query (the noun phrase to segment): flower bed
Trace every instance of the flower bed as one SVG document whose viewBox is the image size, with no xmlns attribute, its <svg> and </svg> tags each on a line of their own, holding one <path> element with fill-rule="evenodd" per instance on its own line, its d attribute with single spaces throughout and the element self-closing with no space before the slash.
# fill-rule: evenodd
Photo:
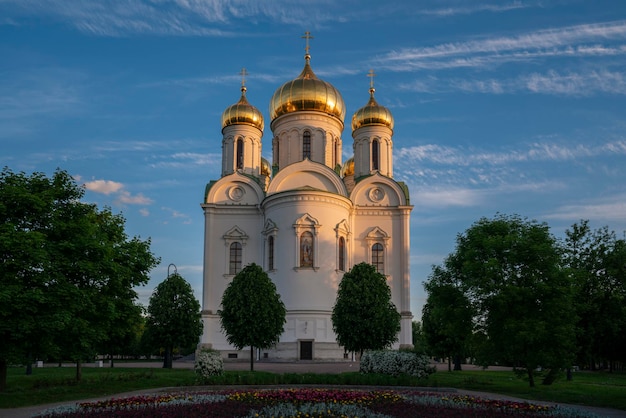
<svg viewBox="0 0 626 418">
<path fill-rule="evenodd" d="M 165 418 L 182 417 L 194 417 L 229 418 L 238 417 L 253 418 L 276 417 L 311 417 L 320 418 L 333 417 L 358 418 L 449 417 L 571 417 L 595 417 L 595 415 L 572 409 L 521 402 L 494 400 L 470 396 L 462 396 L 450 393 L 436 393 L 405 390 L 398 391 L 390 390 L 304 389 L 233 390 L 160 394 L 120 398 L 96 402 L 86 402 L 50 409 L 42 412 L 37 417 L 59 418 L 64 417 L 161 417 Z"/>
</svg>

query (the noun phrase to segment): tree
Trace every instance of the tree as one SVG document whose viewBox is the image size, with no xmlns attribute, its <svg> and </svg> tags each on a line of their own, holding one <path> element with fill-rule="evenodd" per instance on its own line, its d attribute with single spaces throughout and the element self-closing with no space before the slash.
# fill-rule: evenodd
<svg viewBox="0 0 626 418">
<path fill-rule="evenodd" d="M 484 337 L 477 353 L 482 365 L 497 363 L 509 364 L 524 371 L 530 386 L 534 386 L 535 371 L 539 366 L 550 371 L 542 383 L 549 384 L 555 379 L 558 370 L 570 366 L 574 349 L 574 324 L 575 318 L 572 303 L 572 284 L 563 268 L 560 249 L 546 224 L 526 220 L 516 216 L 497 215 L 494 219 L 483 218 L 476 222 L 463 234 L 457 236 L 456 251 L 447 257 L 438 275 L 443 282 L 459 289 L 470 301 L 474 313 L 473 326 L 477 334 Z"/>
<path fill-rule="evenodd" d="M 222 302 L 222 309 L 217 312 L 220 317 L 221 326 L 226 335 L 228 342 L 239 350 L 250 345 L 250 370 L 254 370 L 254 348 L 268 348 L 277 344 L 284 329 L 286 310 L 275 285 L 261 267 L 253 263 L 248 265 L 236 275 L 223 293 Z"/>
<path fill-rule="evenodd" d="M 178 347 L 186 348 L 197 343 L 202 333 L 203 326 L 201 318 L 200 304 L 193 294 L 193 290 L 189 283 L 177 273 L 170 275 L 158 285 L 149 300 L 148 315 L 146 327 L 153 343 L 163 347 L 165 351 L 163 368 L 172 368 L 172 360 L 174 349 Z"/>
<path fill-rule="evenodd" d="M 338 343 L 348 351 L 362 354 L 364 350 L 377 350 L 387 348 L 397 340 L 400 329 L 400 314 L 391 300 L 391 290 L 387 284 L 385 276 L 376 271 L 375 267 L 363 262 L 354 266 L 349 272 L 345 273 L 339 285 L 336 302 L 333 308 L 331 319 Z"/>
<path fill-rule="evenodd" d="M 423 354 L 427 353 L 427 347 L 426 338 L 424 333 L 424 329 L 422 323 L 418 321 L 412 321 L 412 338 L 414 347 L 413 349 L 414 353 Z"/>
<path fill-rule="evenodd" d="M 424 305 L 422 319 L 425 339 L 430 352 L 438 357 L 448 358 L 448 368 L 451 372 L 451 362 L 454 358 L 454 370 L 461 370 L 461 360 L 464 356 L 473 332 L 472 318 L 473 314 L 469 300 L 459 288 L 452 285 L 438 282 L 438 274 L 442 272 L 437 268 L 430 279 L 425 285 L 428 295 L 426 304 Z"/>
<path fill-rule="evenodd" d="M 578 320 L 577 325 L 577 363 L 594 371 L 599 364 L 612 371 L 617 361 L 625 362 L 626 342 L 625 336 L 626 332 L 626 242 L 622 239 L 617 239 L 616 234 L 605 227 L 592 231 L 587 220 L 582 220 L 566 231 L 566 237 L 563 243 L 565 263 L 574 285 L 575 293 L 574 302 Z"/>
<path fill-rule="evenodd" d="M 124 232 L 124 218 L 106 209 L 101 211 L 94 205 L 80 202 L 85 192 L 65 171 L 57 170 L 51 178 L 42 173 L 14 173 L 5 167 L 0 174 L 0 282 L 0 372 L 0 391 L 6 387 L 6 367 L 9 362 L 32 364 L 33 359 L 69 353 L 72 358 L 77 359 L 77 379 L 80 379 L 80 360 L 93 351 L 105 332 L 100 325 L 115 313 L 112 303 L 116 300 L 132 301 L 136 296 L 131 287 L 147 283 L 149 270 L 159 261 L 149 252 L 149 241 L 131 240 L 136 244 L 136 251 L 128 254 L 122 250 L 130 244 Z M 112 286 L 124 276 L 123 285 Z M 123 319 L 118 325 L 124 327 Z"/>
</svg>

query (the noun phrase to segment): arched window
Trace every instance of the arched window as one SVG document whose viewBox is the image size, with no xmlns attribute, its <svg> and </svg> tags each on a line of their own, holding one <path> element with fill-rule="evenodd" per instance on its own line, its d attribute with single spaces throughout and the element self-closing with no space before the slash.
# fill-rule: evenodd
<svg viewBox="0 0 626 418">
<path fill-rule="evenodd" d="M 340 237 L 339 239 L 338 248 L 339 253 L 338 256 L 338 270 L 343 271 L 345 271 L 345 241 L 344 237 Z"/>
<path fill-rule="evenodd" d="M 310 159 L 311 157 L 311 134 L 309 131 L 305 131 L 303 135 L 303 156 L 302 154 L 303 159 L 307 158 Z"/>
<path fill-rule="evenodd" d="M 229 275 L 235 275 L 241 271 L 242 263 L 242 246 L 240 242 L 235 242 L 230 245 L 229 266 Z"/>
<path fill-rule="evenodd" d="M 314 253 L 313 251 L 314 247 L 313 236 L 311 232 L 306 231 L 301 234 L 300 239 L 300 267 L 314 267 Z"/>
<path fill-rule="evenodd" d="M 372 255 L 371 253 L 372 264 L 376 269 L 377 272 L 384 274 L 384 250 L 382 244 L 376 243 L 371 247 Z"/>
<path fill-rule="evenodd" d="M 269 236 L 268 239 L 268 270 L 274 270 L 274 236 Z"/>
<path fill-rule="evenodd" d="M 236 168 L 239 169 L 243 169 L 244 163 L 244 146 L 243 141 L 240 137 L 237 141 L 236 150 Z"/>
<path fill-rule="evenodd" d="M 379 170 L 379 150 L 380 146 L 379 142 L 376 138 L 372 143 L 372 170 Z"/>
</svg>

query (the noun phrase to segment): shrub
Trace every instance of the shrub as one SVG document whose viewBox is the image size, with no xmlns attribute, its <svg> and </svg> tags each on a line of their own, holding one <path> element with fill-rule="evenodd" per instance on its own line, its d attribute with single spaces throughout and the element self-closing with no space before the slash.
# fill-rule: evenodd
<svg viewBox="0 0 626 418">
<path fill-rule="evenodd" d="M 214 376 L 222 375 L 224 370 L 223 367 L 223 360 L 220 353 L 218 351 L 204 348 L 199 353 L 196 358 L 194 369 L 199 378 L 203 382 L 205 382 Z"/>
<path fill-rule="evenodd" d="M 387 351 L 375 351 L 367 352 L 361 357 L 360 366 L 360 373 L 376 373 L 389 375 L 393 376 L 406 375 L 419 378 L 425 378 L 429 375 L 435 372 L 435 368 L 430 365 L 429 357 L 409 352 Z"/>
</svg>

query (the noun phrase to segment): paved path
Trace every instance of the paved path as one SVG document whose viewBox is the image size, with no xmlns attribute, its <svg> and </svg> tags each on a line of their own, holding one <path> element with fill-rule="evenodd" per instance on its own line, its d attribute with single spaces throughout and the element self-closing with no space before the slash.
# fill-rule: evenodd
<svg viewBox="0 0 626 418">
<path fill-rule="evenodd" d="M 358 362 L 347 362 L 318 363 L 310 362 L 255 362 L 254 370 L 278 373 L 340 373 L 357 370 L 359 367 Z M 72 400 L 58 403 L 13 409 L 0 409 L 0 418 L 29 418 L 43 410 L 57 406 L 72 404 Z M 549 405 L 555 405 L 555 403 L 524 400 L 503 395 L 453 389 L 448 389 L 453 392 L 492 399 L 498 399 L 522 402 L 530 402 Z M 612 409 L 570 405 L 563 405 L 595 413 L 600 417 L 613 418 L 626 418 L 626 411 Z M 158 388 L 131 392 L 115 395 L 115 397 L 123 397 L 162 392 L 170 392 L 181 391 L 180 386 L 170 388 Z M 118 363 L 116 367 L 150 367 L 157 368 L 162 367 L 162 363 L 158 362 L 150 363 L 138 362 L 136 363 Z M 226 370 L 249 370 L 249 362 L 228 362 L 224 364 Z M 174 362 L 174 368 L 193 368 L 193 362 Z M 447 364 L 436 364 L 438 370 L 447 370 Z M 82 401 L 93 401 L 112 398 L 109 396 L 100 398 L 86 399 Z M 464 370 L 481 369 L 476 366 L 464 365 Z M 429 387 L 423 390 L 428 391 Z M 414 387 L 409 389 L 418 389 Z"/>
</svg>

